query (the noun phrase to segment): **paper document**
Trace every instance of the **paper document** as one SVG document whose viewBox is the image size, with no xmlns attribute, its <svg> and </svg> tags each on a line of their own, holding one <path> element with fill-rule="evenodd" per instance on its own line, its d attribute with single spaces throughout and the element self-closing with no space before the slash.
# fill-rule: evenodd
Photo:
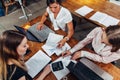
<svg viewBox="0 0 120 80">
<path fill-rule="evenodd" d="M 111 25 L 117 25 L 118 24 L 120 20 L 117 19 L 111 16 L 109 16 L 101 23 L 107 27 Z"/>
<path fill-rule="evenodd" d="M 45 52 L 50 56 L 54 54 L 54 53 L 58 56 L 60 56 L 61 53 L 65 51 L 70 49 L 71 48 L 68 43 L 64 43 L 66 44 L 61 48 L 48 46 L 49 45 L 43 45 L 42 47 Z"/>
<path fill-rule="evenodd" d="M 61 48 L 56 47 L 58 46 L 58 42 L 62 39 L 63 39 L 63 36 L 58 34 L 50 33 L 46 42 L 45 45 L 42 46 L 43 50 L 50 56 L 54 54 L 54 53 L 58 56 L 63 52 L 70 49 L 71 48 L 68 43 L 64 43 L 66 44 Z"/>
<path fill-rule="evenodd" d="M 50 33 L 47 39 L 46 44 L 47 45 L 53 47 L 57 47 L 58 46 L 58 42 L 63 39 L 63 35 L 56 34 L 54 33 Z"/>
<path fill-rule="evenodd" d="M 71 48 L 68 43 L 64 43 L 66 44 L 61 48 L 56 48 L 55 51 L 54 51 L 57 56 L 61 55 L 61 53 L 67 50 L 71 49 Z"/>
<path fill-rule="evenodd" d="M 90 17 L 90 19 L 96 21 L 100 23 L 102 23 L 102 22 L 106 17 L 107 19 L 107 14 L 103 13 L 98 11 L 98 13 L 97 11 L 94 15 L 93 13 L 93 16 Z"/>
<path fill-rule="evenodd" d="M 71 56 L 69 56 L 64 58 L 62 57 L 61 57 L 54 61 L 53 63 L 59 61 L 62 61 L 64 68 L 64 69 L 58 71 L 54 71 L 56 72 L 52 71 L 53 73 L 56 77 L 58 79 L 56 80 L 60 80 L 68 74 L 69 74 L 69 70 L 65 67 L 70 63 L 71 59 L 70 61 Z M 51 65 L 52 63 L 49 65 L 51 66 L 51 71 L 52 69 L 52 66 Z"/>
<path fill-rule="evenodd" d="M 33 78 L 47 65 L 51 60 L 52 59 L 45 54 L 45 53 L 40 50 L 35 54 L 27 61 L 25 63 L 28 69 L 28 74 Z"/>
<path fill-rule="evenodd" d="M 57 46 L 58 46 L 58 42 L 63 39 L 63 35 L 59 35 L 54 33 L 50 33 L 45 44 L 42 46 L 43 50 L 50 56 L 53 54 L 54 54 L 55 51 Z"/>
<path fill-rule="evenodd" d="M 98 22 L 102 24 L 107 27 L 111 25 L 117 25 L 118 24 L 120 20 L 117 19 L 111 16 L 104 13 L 97 11 L 99 12 L 96 12 L 92 17 L 91 15 L 90 19 Z"/>
<path fill-rule="evenodd" d="M 84 16 L 93 11 L 93 9 L 87 6 L 84 6 L 76 10 L 75 11 L 75 12 L 83 16 Z"/>
</svg>

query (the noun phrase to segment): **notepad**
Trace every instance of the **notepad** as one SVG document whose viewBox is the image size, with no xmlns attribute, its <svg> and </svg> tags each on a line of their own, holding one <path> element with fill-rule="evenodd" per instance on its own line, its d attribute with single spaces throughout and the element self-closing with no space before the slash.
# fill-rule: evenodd
<svg viewBox="0 0 120 80">
<path fill-rule="evenodd" d="M 118 24 L 120 20 L 113 17 L 105 13 L 99 12 L 100 11 L 97 12 L 90 17 L 91 20 L 99 22 L 101 24 L 102 24 L 107 27 L 111 25 L 117 25 Z"/>
<path fill-rule="evenodd" d="M 87 6 L 84 6 L 76 10 L 75 11 L 75 12 L 83 16 L 84 16 L 93 11 L 93 9 Z"/>
<path fill-rule="evenodd" d="M 46 55 L 43 51 L 40 50 L 36 53 L 27 61 L 25 63 L 28 69 L 28 74 L 33 78 L 47 65 L 51 60 L 51 58 Z"/>
</svg>

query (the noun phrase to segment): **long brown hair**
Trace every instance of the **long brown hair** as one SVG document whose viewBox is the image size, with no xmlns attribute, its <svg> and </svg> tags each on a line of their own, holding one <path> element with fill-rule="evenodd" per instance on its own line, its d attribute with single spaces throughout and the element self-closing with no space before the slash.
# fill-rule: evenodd
<svg viewBox="0 0 120 80">
<path fill-rule="evenodd" d="M 8 60 L 11 60 L 15 65 L 20 67 L 25 70 L 26 70 L 26 68 L 24 64 L 24 63 L 21 62 L 19 58 L 20 57 L 17 51 L 17 47 L 19 46 L 23 39 L 24 39 L 25 35 L 24 35 L 17 31 L 13 30 L 8 30 L 4 32 L 3 32 L 1 36 L 0 37 L 0 79 L 2 80 L 6 80 L 7 76 L 7 68 Z"/>
<path fill-rule="evenodd" d="M 105 29 L 108 39 L 109 43 L 112 45 L 112 49 L 111 52 L 116 52 L 119 48 L 120 50 L 120 26 L 118 25 L 112 25 L 114 26 L 110 26 L 106 28 L 106 31 Z"/>
</svg>

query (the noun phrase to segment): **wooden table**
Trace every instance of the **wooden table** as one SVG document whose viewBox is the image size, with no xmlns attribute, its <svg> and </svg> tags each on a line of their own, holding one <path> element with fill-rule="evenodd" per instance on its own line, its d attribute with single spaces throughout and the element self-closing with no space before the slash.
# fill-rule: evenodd
<svg viewBox="0 0 120 80">
<path fill-rule="evenodd" d="M 95 21 L 93 21 L 89 19 L 95 12 L 99 11 L 105 13 L 118 19 L 120 19 L 120 6 L 112 3 L 108 1 L 104 0 L 65 0 L 64 2 L 63 0 L 62 6 L 63 6 L 70 10 L 70 12 L 78 17 L 82 18 L 80 17 L 84 18 L 89 21 L 102 27 L 106 27 L 105 26 Z M 85 16 L 82 16 L 76 13 L 75 10 L 79 9 L 80 7 L 84 6 L 85 5 L 95 10 Z M 118 24 L 120 24 L 119 22 Z"/>
<path fill-rule="evenodd" d="M 115 66 L 111 64 L 107 64 L 97 63 L 96 64 L 109 73 L 114 77 L 114 80 L 120 80 L 120 75 L 119 77 L 120 73 L 120 69 Z M 29 41 L 28 43 L 30 47 L 30 49 L 33 51 L 31 53 L 25 56 L 26 61 L 27 60 L 32 56 L 39 50 L 42 50 L 41 46 L 44 45 L 45 42 L 42 43 Z M 23 25 L 22 27 L 26 28 L 26 25 L 30 25 L 34 24 L 39 21 L 40 21 L 41 17 L 40 15 L 39 17 L 38 17 Z M 68 44 L 72 47 L 76 44 L 77 44 L 78 41 L 72 38 L 72 39 L 69 40 Z M 44 79 L 47 80 L 56 80 L 56 79 L 52 72 Z M 70 73 L 68 76 L 68 80 L 76 80 L 75 77 L 73 77 Z M 65 35 L 67 34 L 63 31 L 61 30 L 57 30 L 59 31 L 56 31 L 56 33 L 64 35 Z M 53 29 L 52 24 L 48 21 L 46 21 L 45 24 L 47 25 L 52 29 Z M 53 61 L 59 57 L 55 55 L 54 55 L 50 58 L 52 58 L 52 62 Z M 83 48 L 85 50 L 90 51 L 92 51 L 86 48 Z M 37 79 L 37 76 L 41 75 L 40 74 L 40 72 L 36 77 Z"/>
</svg>

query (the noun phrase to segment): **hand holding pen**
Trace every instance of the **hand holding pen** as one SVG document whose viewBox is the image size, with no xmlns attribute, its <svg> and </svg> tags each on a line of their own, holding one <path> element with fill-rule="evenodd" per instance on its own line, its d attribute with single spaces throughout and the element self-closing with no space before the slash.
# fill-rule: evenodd
<svg viewBox="0 0 120 80">
<path fill-rule="evenodd" d="M 62 52 L 62 57 L 65 57 L 71 55 L 71 52 L 69 50 L 65 50 L 67 51 Z"/>
</svg>

